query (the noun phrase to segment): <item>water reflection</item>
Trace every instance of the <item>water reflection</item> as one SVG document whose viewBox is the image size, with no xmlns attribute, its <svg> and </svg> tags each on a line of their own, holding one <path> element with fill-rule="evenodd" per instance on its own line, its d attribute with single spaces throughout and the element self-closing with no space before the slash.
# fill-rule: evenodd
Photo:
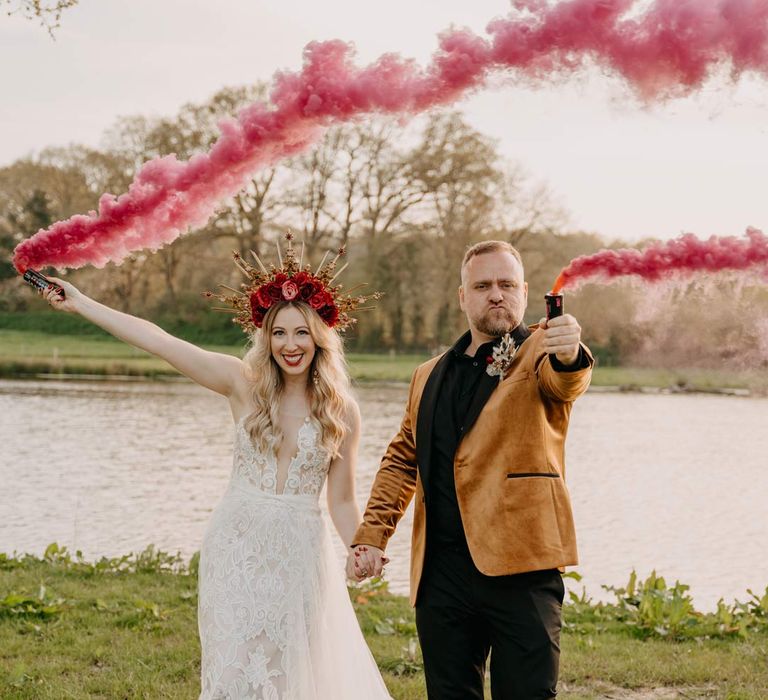
<svg viewBox="0 0 768 700">
<path fill-rule="evenodd" d="M 231 465 L 233 425 L 226 400 L 188 382 L 0 381 L 0 551 L 40 552 L 53 540 L 82 551 L 89 558 L 140 550 L 150 543 L 188 557 L 198 549 L 209 514 L 225 489 Z M 698 606 L 711 609 L 718 597 L 745 599 L 748 586 L 761 591 L 768 583 L 768 565 L 764 556 L 768 522 L 763 498 L 768 489 L 768 433 L 765 429 L 768 407 L 767 400 L 711 396 L 679 396 L 590 393 L 575 405 L 568 443 L 568 481 L 573 499 L 585 583 L 589 593 L 602 598 L 600 583 L 623 584 L 633 566 L 646 575 L 652 568 L 690 584 Z M 363 506 L 382 453 L 401 422 L 407 391 L 401 384 L 359 386 L 364 436 L 360 447 L 357 489 Z M 410 508 L 388 549 L 390 586 L 397 592 L 407 592 L 411 515 Z"/>
</svg>

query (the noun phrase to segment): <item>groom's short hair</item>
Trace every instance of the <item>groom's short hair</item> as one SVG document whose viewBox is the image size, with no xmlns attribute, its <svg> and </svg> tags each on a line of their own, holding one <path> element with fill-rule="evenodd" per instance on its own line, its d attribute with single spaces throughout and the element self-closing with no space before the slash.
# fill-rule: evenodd
<svg viewBox="0 0 768 700">
<path fill-rule="evenodd" d="M 484 254 L 494 252 L 507 252 L 517 259 L 523 269 L 523 262 L 519 251 L 509 243 L 505 241 L 495 240 L 489 240 L 476 243 L 468 248 L 463 258 L 461 265 L 460 272 L 462 272 L 470 260 L 474 257 Z"/>
</svg>

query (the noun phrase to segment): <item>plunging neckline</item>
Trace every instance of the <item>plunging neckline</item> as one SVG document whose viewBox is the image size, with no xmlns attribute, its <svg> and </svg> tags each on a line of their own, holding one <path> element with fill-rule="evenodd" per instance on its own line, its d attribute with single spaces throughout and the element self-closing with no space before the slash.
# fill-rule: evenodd
<svg viewBox="0 0 768 700">
<path fill-rule="evenodd" d="M 277 455 L 274 448 L 271 440 L 264 456 L 274 473 L 274 491 L 275 495 L 285 495 L 285 488 L 294 470 L 295 466 L 303 451 L 300 443 L 302 436 L 302 431 L 309 427 L 314 427 L 311 417 L 308 416 L 304 418 L 296 432 L 296 450 L 294 455 L 290 458 L 285 471 L 285 478 L 279 493 L 277 488 L 278 484 L 279 467 Z M 250 434 L 245 430 L 244 423 L 247 417 L 247 415 L 238 420 L 237 425 L 248 442 L 253 445 Z"/>
</svg>

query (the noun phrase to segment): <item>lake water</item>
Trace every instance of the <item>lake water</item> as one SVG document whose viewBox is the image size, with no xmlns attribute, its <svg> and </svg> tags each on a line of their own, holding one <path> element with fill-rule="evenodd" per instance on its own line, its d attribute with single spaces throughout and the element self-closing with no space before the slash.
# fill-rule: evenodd
<svg viewBox="0 0 768 700">
<path fill-rule="evenodd" d="M 568 586 L 606 600 L 601 584 L 624 585 L 633 567 L 644 577 L 654 568 L 669 579 L 688 583 L 698 608 L 711 610 L 718 598 L 746 600 L 746 588 L 763 591 L 768 584 L 768 507 L 768 399 L 740 397 L 589 392 L 575 404 L 567 446 L 567 479 L 573 502 L 584 581 Z M 198 549 L 209 515 L 226 487 L 231 467 L 233 424 L 226 400 L 188 382 L 28 381 L 0 380 L 0 551 L 41 553 L 51 541 L 82 551 L 89 559 L 141 550 L 148 544 L 189 557 Z M 363 507 L 382 454 L 402 419 L 407 387 L 397 384 L 364 385 L 356 389 L 363 417 L 363 437 L 359 455 L 357 489 Z M 393 591 L 407 593 L 411 516 L 410 508 L 389 546 L 388 580 Z"/>
</svg>

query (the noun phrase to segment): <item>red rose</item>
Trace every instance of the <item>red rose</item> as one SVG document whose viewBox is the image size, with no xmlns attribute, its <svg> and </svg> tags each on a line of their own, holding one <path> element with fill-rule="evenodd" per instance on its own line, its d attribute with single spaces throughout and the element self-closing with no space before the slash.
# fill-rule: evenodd
<svg viewBox="0 0 768 700">
<path fill-rule="evenodd" d="M 339 312 L 337 308 L 333 305 L 327 305 L 317 311 L 322 319 L 327 325 L 332 327 L 337 321 L 339 316 Z"/>
<path fill-rule="evenodd" d="M 311 275 L 307 272 L 302 270 L 292 276 L 292 279 L 296 284 L 300 288 L 305 284 L 311 281 Z"/>
<path fill-rule="evenodd" d="M 288 276 L 284 273 L 281 272 L 276 274 L 273 280 L 273 283 L 279 286 L 280 286 L 288 280 Z"/>
<path fill-rule="evenodd" d="M 314 285 L 310 282 L 306 282 L 300 286 L 299 293 L 299 298 L 303 301 L 308 302 L 311 298 L 316 292 Z"/>
<path fill-rule="evenodd" d="M 260 303 L 258 297 L 259 289 L 257 292 L 250 295 L 251 317 L 252 320 L 255 325 L 260 328 L 263 323 L 264 317 L 267 311 Z"/>
<path fill-rule="evenodd" d="M 297 285 L 293 281 L 289 280 L 289 281 L 284 282 L 281 288 L 282 292 L 282 297 L 287 301 L 292 301 L 297 297 L 299 293 L 299 289 Z"/>
<path fill-rule="evenodd" d="M 272 305 L 273 301 L 269 292 L 269 285 L 263 285 L 257 289 L 255 293 L 251 294 L 251 305 L 253 309 L 254 304 L 259 306 L 267 308 Z"/>
<path fill-rule="evenodd" d="M 263 324 L 265 314 L 264 309 L 258 308 L 252 311 L 251 317 L 254 324 L 257 328 L 261 328 Z"/>
<path fill-rule="evenodd" d="M 249 300 L 252 313 L 255 313 L 259 309 L 265 307 L 265 305 L 262 301 L 260 295 L 262 291 L 261 288 L 255 292 L 250 294 Z"/>
<path fill-rule="evenodd" d="M 278 302 L 283 300 L 282 287 L 282 283 L 275 282 L 270 283 L 266 285 L 270 300 L 270 306 L 274 303 Z"/>
<path fill-rule="evenodd" d="M 325 295 L 321 292 L 314 294 L 309 298 L 308 302 L 311 307 L 316 310 L 321 308 L 326 305 Z"/>
</svg>

